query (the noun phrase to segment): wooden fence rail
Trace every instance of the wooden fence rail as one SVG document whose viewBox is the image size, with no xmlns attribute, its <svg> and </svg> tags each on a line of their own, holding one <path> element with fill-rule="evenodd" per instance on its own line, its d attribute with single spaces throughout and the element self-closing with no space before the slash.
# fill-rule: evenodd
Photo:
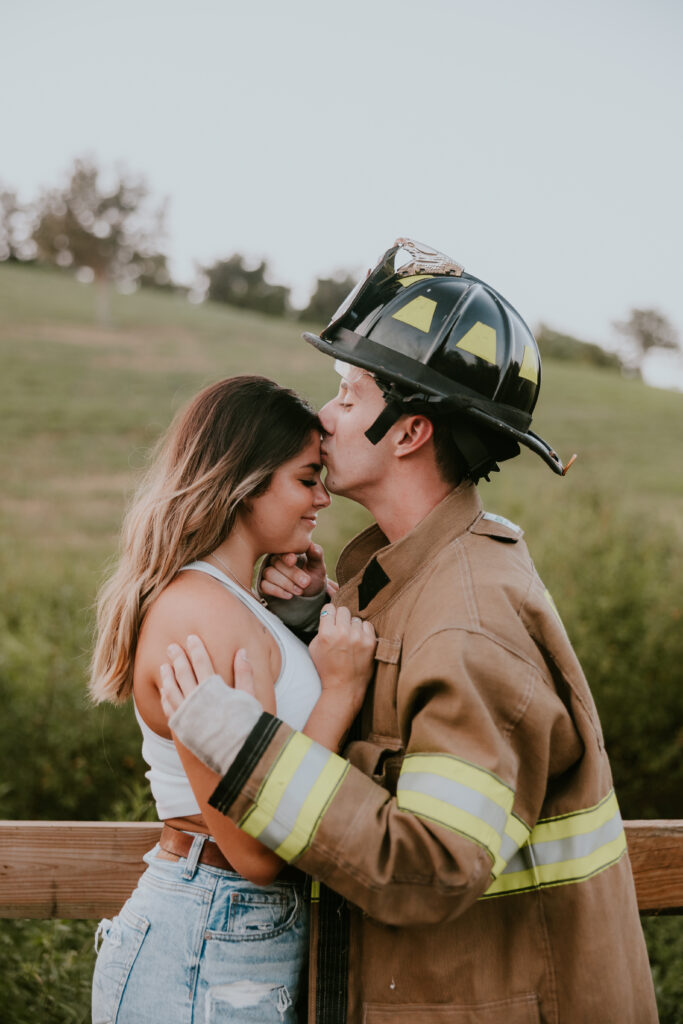
<svg viewBox="0 0 683 1024">
<path fill-rule="evenodd" d="M 115 914 L 133 889 L 144 867 L 141 858 L 157 841 L 161 826 L 152 823 L 16 821 L 0 821 L 0 918 L 39 918 L 96 919 Z M 634 874 L 639 907 L 642 913 L 683 913 L 683 821 L 626 821 L 628 846 Z"/>
</svg>

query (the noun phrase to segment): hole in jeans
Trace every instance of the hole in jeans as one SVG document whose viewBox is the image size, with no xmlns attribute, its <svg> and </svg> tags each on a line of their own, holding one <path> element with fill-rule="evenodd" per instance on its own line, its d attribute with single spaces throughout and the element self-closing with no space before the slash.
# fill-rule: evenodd
<svg viewBox="0 0 683 1024">
<path fill-rule="evenodd" d="M 212 987 L 207 994 L 205 1024 L 213 1024 L 221 1010 L 229 1008 L 233 1010 L 255 1007 L 265 1002 L 270 1002 L 278 1012 L 280 1019 L 284 1021 L 284 1014 L 292 1004 L 292 999 L 286 986 L 252 982 L 247 980 Z"/>
</svg>

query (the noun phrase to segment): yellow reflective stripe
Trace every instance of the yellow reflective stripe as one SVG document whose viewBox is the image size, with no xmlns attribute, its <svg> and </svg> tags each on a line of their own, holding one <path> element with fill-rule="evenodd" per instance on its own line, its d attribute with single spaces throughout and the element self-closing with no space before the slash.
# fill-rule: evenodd
<svg viewBox="0 0 683 1024">
<path fill-rule="evenodd" d="M 400 810 L 409 812 L 466 836 L 485 848 L 496 862 L 514 799 L 514 792 L 493 774 L 451 755 L 415 754 L 405 757 L 397 787 L 397 804 Z"/>
<path fill-rule="evenodd" d="M 514 791 L 494 774 L 469 762 L 451 755 L 419 753 L 406 755 L 402 764 L 401 775 L 412 773 L 429 773 L 464 784 L 488 797 L 509 813 L 514 799 Z"/>
<path fill-rule="evenodd" d="M 239 827 L 252 836 L 257 837 L 270 821 L 287 787 L 313 742 L 310 738 L 296 731 L 291 735 L 259 789 L 254 806 L 239 823 Z"/>
<path fill-rule="evenodd" d="M 485 847 L 494 859 L 500 846 L 501 838 L 495 829 L 477 817 L 440 800 L 423 794 L 407 792 L 397 795 L 400 810 L 411 812 L 422 818 L 427 819 L 459 833 Z"/>
<path fill-rule="evenodd" d="M 456 347 L 468 352 L 492 364 L 496 364 L 497 352 L 496 332 L 494 328 L 478 320 L 463 336 L 457 343 Z"/>
<path fill-rule="evenodd" d="M 564 627 L 561 617 L 554 600 L 549 590 L 546 588 L 544 591 L 544 596 L 550 607 L 560 623 Z"/>
<path fill-rule="evenodd" d="M 618 837 L 588 856 L 549 865 L 537 865 L 529 870 L 500 875 L 491 885 L 482 898 L 543 887 L 547 887 L 584 881 L 609 867 L 620 859 L 626 851 L 626 838 L 623 832 Z"/>
<path fill-rule="evenodd" d="M 316 903 L 320 901 L 320 882 L 316 880 L 312 880 L 311 885 L 310 895 L 310 899 L 311 903 Z"/>
<path fill-rule="evenodd" d="M 424 333 L 428 333 L 430 329 L 434 313 L 437 305 L 436 301 L 421 295 L 410 301 L 396 312 L 391 317 L 414 327 Z"/>
<path fill-rule="evenodd" d="M 300 733 L 294 732 L 290 737 L 261 785 L 254 804 L 239 823 L 240 828 L 288 861 L 292 861 L 304 851 L 312 840 L 323 814 L 349 768 L 348 762 Z"/>
<path fill-rule="evenodd" d="M 616 797 L 612 789 L 600 803 L 592 807 L 549 819 L 540 820 L 525 843 L 510 861 L 506 870 L 496 876 L 500 861 L 494 867 L 494 880 L 482 898 L 583 881 L 604 870 L 619 860 L 626 851 L 626 839 Z"/>
<path fill-rule="evenodd" d="M 511 858 L 528 840 L 531 834 L 531 830 L 522 819 L 511 813 L 507 820 L 500 851 L 496 859 L 492 873 L 496 877 L 502 872 Z"/>
<path fill-rule="evenodd" d="M 349 768 L 349 764 L 337 756 L 332 755 L 318 777 L 314 782 L 304 802 L 288 837 L 274 851 L 284 859 L 290 861 L 301 855 L 312 839 L 321 818 Z"/>
<path fill-rule="evenodd" d="M 596 830 L 613 818 L 619 810 L 617 799 L 613 789 L 600 803 L 591 808 L 552 818 L 540 820 L 532 832 L 530 841 L 534 844 L 543 842 L 556 841 L 591 832 Z"/>
<path fill-rule="evenodd" d="M 515 847 L 518 848 L 528 841 L 532 831 L 526 823 L 516 815 L 511 814 L 506 825 L 506 834 L 511 840 Z"/>
<path fill-rule="evenodd" d="M 535 384 L 538 384 L 538 362 L 535 354 L 530 345 L 525 345 L 524 353 L 519 373 L 520 378 L 526 379 Z"/>
<path fill-rule="evenodd" d="M 399 282 L 402 286 L 406 287 L 411 285 L 414 283 L 419 281 L 432 279 L 434 275 L 424 274 L 419 274 L 403 278 L 399 278 Z"/>
</svg>

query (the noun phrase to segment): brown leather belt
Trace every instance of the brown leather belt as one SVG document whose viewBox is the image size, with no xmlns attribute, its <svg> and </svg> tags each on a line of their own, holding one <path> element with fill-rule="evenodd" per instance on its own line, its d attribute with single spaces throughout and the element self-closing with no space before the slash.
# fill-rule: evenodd
<svg viewBox="0 0 683 1024">
<path fill-rule="evenodd" d="M 195 836 L 164 823 L 158 845 L 167 853 L 184 858 L 188 858 Z M 208 840 L 203 844 L 198 863 L 240 874 L 224 855 L 216 842 Z M 290 865 L 284 865 L 283 869 L 279 872 L 276 881 L 296 882 L 303 883 L 305 879 L 304 873 Z"/>
</svg>

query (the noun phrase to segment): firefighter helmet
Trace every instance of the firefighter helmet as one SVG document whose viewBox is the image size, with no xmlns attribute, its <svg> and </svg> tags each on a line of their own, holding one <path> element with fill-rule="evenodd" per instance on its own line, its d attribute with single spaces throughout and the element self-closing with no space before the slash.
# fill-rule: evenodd
<svg viewBox="0 0 683 1024">
<path fill-rule="evenodd" d="M 520 443 L 539 454 L 558 475 L 567 470 L 551 446 L 529 429 L 540 386 L 541 370 L 537 341 L 521 316 L 500 294 L 445 255 L 408 239 L 398 239 L 344 302 L 320 336 L 304 333 L 305 339 L 324 353 L 372 372 L 384 394 L 387 407 L 368 432 L 369 439 L 376 444 L 400 414 L 418 412 L 451 424 L 454 442 L 465 462 L 468 475 L 475 479 L 497 468 L 496 463 L 519 453 Z"/>
</svg>

